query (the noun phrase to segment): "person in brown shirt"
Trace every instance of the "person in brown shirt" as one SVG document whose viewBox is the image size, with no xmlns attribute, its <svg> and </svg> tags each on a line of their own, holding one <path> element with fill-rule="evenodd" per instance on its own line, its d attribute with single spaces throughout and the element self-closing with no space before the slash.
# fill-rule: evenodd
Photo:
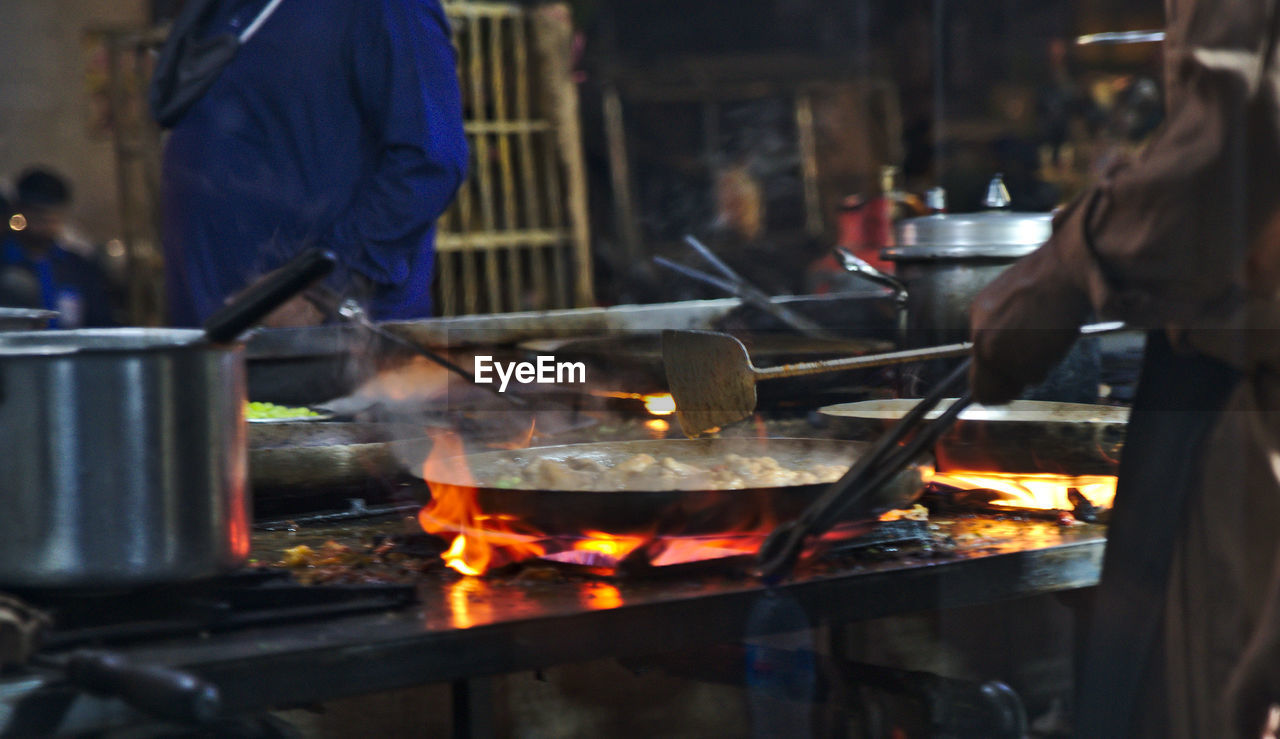
<svg viewBox="0 0 1280 739">
<path fill-rule="evenodd" d="M 1278 17 L 1275 4 L 1240 0 L 1171 0 L 1165 47 L 1167 120 L 1141 155 L 1115 165 L 1055 217 L 1054 235 L 1044 246 L 1007 270 L 975 299 L 970 312 L 975 351 L 970 380 L 978 402 L 1003 403 L 1043 376 L 1074 340 L 1077 328 L 1092 313 L 1149 329 L 1145 359 L 1120 470 L 1120 482 L 1077 695 L 1076 726 L 1079 736 L 1259 736 L 1270 704 L 1280 703 L 1280 452 L 1280 69 L 1276 63 Z"/>
</svg>

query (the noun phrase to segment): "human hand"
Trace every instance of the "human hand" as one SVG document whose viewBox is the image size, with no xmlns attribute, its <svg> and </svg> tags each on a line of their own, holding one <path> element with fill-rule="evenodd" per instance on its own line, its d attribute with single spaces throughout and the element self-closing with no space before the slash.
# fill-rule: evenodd
<svg viewBox="0 0 1280 739">
<path fill-rule="evenodd" d="M 304 295 L 299 295 L 289 300 L 269 314 L 260 322 L 262 326 L 270 328 L 298 327 L 319 325 L 325 321 L 325 314 L 310 300 Z"/>
<path fill-rule="evenodd" d="M 970 376 L 971 389 L 976 401 L 985 404 L 1002 404 L 1016 398 L 1026 386 L 1043 379 L 1070 348 L 1078 336 L 1078 329 L 1088 316 L 1090 307 L 1086 297 L 1067 279 L 1062 266 L 1048 247 L 1043 247 L 1006 270 L 974 299 L 970 309 L 971 339 L 974 345 Z"/>
</svg>

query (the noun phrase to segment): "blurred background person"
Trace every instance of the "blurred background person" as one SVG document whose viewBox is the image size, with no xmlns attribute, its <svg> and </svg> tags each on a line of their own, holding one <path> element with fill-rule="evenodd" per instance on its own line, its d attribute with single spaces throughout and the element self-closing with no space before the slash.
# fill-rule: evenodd
<svg viewBox="0 0 1280 739">
<path fill-rule="evenodd" d="M 115 325 L 106 276 L 95 262 L 66 246 L 66 217 L 72 202 L 71 189 L 64 178 L 51 170 L 32 166 L 21 173 L 15 184 L 13 206 L 5 208 L 5 228 L 0 246 L 0 305 L 8 307 L 42 308 L 59 312 L 50 326 L 59 328 L 102 327 Z"/>
<path fill-rule="evenodd" d="M 163 231 L 170 323 L 196 326 L 229 298 L 309 245 L 330 249 L 339 259 L 330 285 L 362 300 L 371 317 L 382 320 L 429 316 L 435 224 L 465 176 L 467 158 L 455 56 L 448 23 L 439 0 L 386 0 L 354 3 L 337 0 L 189 0 L 175 23 L 160 59 L 151 92 L 152 108 L 161 124 L 172 129 L 163 154 Z M 321 322 L 323 314 L 297 299 L 268 319 L 268 325 L 302 325 Z M 185 70 L 206 64 L 205 89 L 182 76 Z M 231 58 L 211 60 L 203 52 L 222 38 Z M 173 99 L 189 101 L 174 110 Z"/>
</svg>

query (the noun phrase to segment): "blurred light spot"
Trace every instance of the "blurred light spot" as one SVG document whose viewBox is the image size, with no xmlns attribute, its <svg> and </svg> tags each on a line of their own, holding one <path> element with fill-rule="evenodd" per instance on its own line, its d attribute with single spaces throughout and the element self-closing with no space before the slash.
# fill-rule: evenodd
<svg viewBox="0 0 1280 739">
<path fill-rule="evenodd" d="M 662 419 L 652 419 L 645 422 L 645 426 L 650 432 L 651 438 L 659 439 L 664 438 L 670 427 L 669 423 Z"/>
<path fill-rule="evenodd" d="M 20 213 L 14 213 L 9 220 L 9 226 L 12 231 L 22 231 L 26 229 L 28 224 L 25 216 Z"/>
</svg>

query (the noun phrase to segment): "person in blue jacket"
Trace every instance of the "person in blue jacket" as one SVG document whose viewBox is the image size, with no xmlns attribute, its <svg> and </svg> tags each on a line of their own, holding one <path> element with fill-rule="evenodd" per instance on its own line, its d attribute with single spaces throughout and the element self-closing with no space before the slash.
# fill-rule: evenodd
<svg viewBox="0 0 1280 739">
<path fill-rule="evenodd" d="M 56 310 L 59 315 L 49 323 L 52 328 L 107 327 L 115 325 L 106 277 L 96 263 L 64 247 L 60 242 L 63 237 L 64 219 L 72 199 L 70 185 L 59 175 L 45 168 L 34 167 L 21 172 L 15 184 L 14 208 L 3 207 L 4 223 L 0 238 L 0 306 Z"/>
<path fill-rule="evenodd" d="M 234 34 L 255 26 L 208 88 L 173 124 L 163 155 L 163 237 L 171 324 L 198 325 L 233 295 L 307 246 L 329 248 L 340 260 L 330 285 L 362 299 L 369 314 L 380 321 L 430 315 L 434 228 L 466 174 L 467 158 L 455 56 L 447 20 L 438 0 L 188 0 L 208 5 L 200 34 Z M 322 316 L 304 305 L 276 325 L 316 323 Z"/>
</svg>

